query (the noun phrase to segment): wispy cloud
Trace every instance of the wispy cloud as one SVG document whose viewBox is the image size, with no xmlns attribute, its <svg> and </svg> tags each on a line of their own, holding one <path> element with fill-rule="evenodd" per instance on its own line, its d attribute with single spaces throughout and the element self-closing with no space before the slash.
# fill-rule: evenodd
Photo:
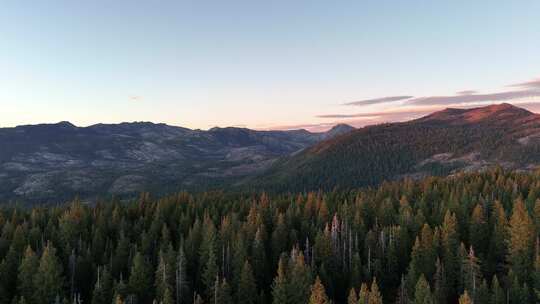
<svg viewBox="0 0 540 304">
<path fill-rule="evenodd" d="M 471 95 L 476 94 L 479 92 L 472 90 L 466 90 L 462 91 L 456 92 L 457 95 Z"/>
<path fill-rule="evenodd" d="M 275 126 L 267 128 L 258 128 L 258 130 L 279 130 L 283 131 L 288 130 L 298 130 L 302 129 L 307 130 L 311 132 L 323 132 L 328 130 L 335 126 L 336 125 L 341 123 L 339 122 L 326 122 L 324 123 L 303 124 L 293 125 L 289 125 Z"/>
<path fill-rule="evenodd" d="M 371 112 L 360 113 L 350 114 L 325 114 L 315 116 L 318 118 L 334 119 L 355 118 L 362 118 L 366 119 L 373 118 L 390 118 L 409 117 L 413 116 L 426 114 L 430 113 L 435 109 L 432 107 L 424 107 L 420 108 L 416 107 L 409 107 L 396 110 L 389 111 Z"/>
<path fill-rule="evenodd" d="M 390 102 L 404 100 L 409 99 L 414 97 L 412 96 L 388 96 L 386 97 L 371 99 L 356 101 L 344 103 L 343 105 L 352 106 L 363 106 L 376 104 Z"/>
<path fill-rule="evenodd" d="M 463 104 L 479 102 L 501 102 L 530 97 L 540 97 L 540 90 L 520 90 L 518 91 L 510 91 L 497 93 L 481 94 L 458 95 L 446 96 L 432 96 L 415 98 L 408 101 L 408 104 L 417 105 L 444 105 Z"/>
<path fill-rule="evenodd" d="M 134 95 L 135 96 L 129 96 L 129 100 L 134 101 L 138 101 L 142 100 L 142 96 L 138 96 Z"/>
<path fill-rule="evenodd" d="M 536 80 L 531 80 L 531 81 L 514 84 L 510 85 L 510 87 L 516 87 L 533 89 L 535 88 L 540 89 L 540 79 L 534 79 Z"/>
<path fill-rule="evenodd" d="M 522 107 L 534 112 L 540 112 L 540 79 L 537 79 L 529 81 L 506 86 L 507 90 L 502 92 L 497 92 L 479 93 L 478 91 L 470 90 L 459 91 L 452 95 L 430 96 L 415 97 L 407 95 L 401 96 L 392 96 L 363 100 L 341 104 L 345 106 L 363 106 L 396 101 L 404 101 L 397 104 L 392 104 L 392 106 L 383 106 L 383 110 L 375 112 L 347 113 L 339 113 L 321 114 L 314 117 L 326 120 L 324 122 L 300 126 L 310 130 L 324 130 L 338 123 L 346 123 L 356 127 L 359 127 L 381 123 L 406 121 L 418 118 L 443 109 L 448 107 L 467 108 L 480 107 L 495 103 L 510 102 L 517 106 Z M 296 126 L 290 126 L 286 129 L 291 129 Z"/>
</svg>

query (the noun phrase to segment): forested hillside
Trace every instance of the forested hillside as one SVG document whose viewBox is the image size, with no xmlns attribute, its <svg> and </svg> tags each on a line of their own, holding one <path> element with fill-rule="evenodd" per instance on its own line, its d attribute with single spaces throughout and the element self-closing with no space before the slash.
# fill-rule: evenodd
<svg viewBox="0 0 540 304">
<path fill-rule="evenodd" d="M 153 303 L 295 303 L 350 303 L 367 304 L 390 303 L 451 303 L 504 304 L 538 303 L 540 296 L 540 174 L 511 173 L 499 169 L 483 173 L 462 174 L 451 178 L 430 178 L 420 181 L 407 180 L 384 184 L 377 188 L 356 191 L 278 195 L 234 195 L 218 192 L 196 194 L 182 193 L 154 201 L 146 194 L 133 203 L 106 202 L 90 207 L 77 202 L 60 207 L 25 209 L 6 207 L 0 211 L 0 303 Z"/>
<path fill-rule="evenodd" d="M 38 203 L 54 202 L 78 196 L 85 201 L 94 201 L 112 196 L 130 198 L 143 191 L 151 191 L 161 195 L 183 190 L 199 191 L 232 184 L 242 179 L 265 170 L 278 158 L 297 152 L 318 142 L 351 131 L 352 127 L 345 125 L 338 125 L 326 132 L 312 133 L 305 130 L 273 131 L 259 131 L 242 128 L 213 128 L 207 131 L 144 122 L 113 124 L 99 124 L 86 127 L 77 127 L 66 121 L 56 124 L 29 125 L 12 128 L 0 128 L 0 200 L 5 201 L 11 200 Z"/>
<path fill-rule="evenodd" d="M 375 186 L 385 180 L 397 180 L 407 177 L 419 178 L 434 175 L 446 175 L 462 171 L 479 171 L 498 165 L 508 168 L 523 170 L 530 170 L 540 165 L 540 115 L 528 111 L 508 104 L 502 104 L 472 109 L 447 109 L 416 120 L 406 122 L 369 126 L 318 144 L 278 163 L 258 178 L 253 180 L 252 184 L 260 187 L 287 191 L 294 189 L 299 191 L 324 189 L 332 190 L 335 186 L 348 189 L 363 186 Z"/>
</svg>

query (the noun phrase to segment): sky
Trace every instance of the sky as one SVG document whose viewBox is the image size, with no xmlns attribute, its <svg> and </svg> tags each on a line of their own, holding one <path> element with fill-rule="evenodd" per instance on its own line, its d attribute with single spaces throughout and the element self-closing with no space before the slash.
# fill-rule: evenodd
<svg viewBox="0 0 540 304">
<path fill-rule="evenodd" d="M 540 0 L 510 1 L 422 1 L 418 0 L 292 1 L 235 1 L 141 1 L 5 0 L 0 5 L 0 127 L 66 121 L 82 126 L 98 123 L 149 121 L 202 129 L 218 126 L 235 126 L 259 129 L 278 129 L 305 128 L 319 131 L 338 123 L 349 123 L 356 126 L 414 118 L 445 107 L 469 107 L 493 103 L 509 102 L 535 110 L 540 100 Z"/>
</svg>

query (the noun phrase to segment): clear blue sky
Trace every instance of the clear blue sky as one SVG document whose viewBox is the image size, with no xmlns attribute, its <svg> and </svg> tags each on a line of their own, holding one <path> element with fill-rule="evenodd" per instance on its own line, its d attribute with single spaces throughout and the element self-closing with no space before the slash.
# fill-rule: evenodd
<svg viewBox="0 0 540 304">
<path fill-rule="evenodd" d="M 374 112 L 391 112 L 408 105 L 406 101 L 343 107 L 345 103 L 389 96 L 449 96 L 458 91 L 473 90 L 483 93 L 507 91 L 508 85 L 534 80 L 540 76 L 540 0 L 522 1 L 360 1 L 123 1 L 31 1 L 7 0 L 0 5 L 0 126 L 69 120 L 78 125 L 87 125 L 99 122 L 144 121 L 162 122 L 194 128 L 240 125 L 256 128 L 328 124 L 347 120 L 332 116 Z M 535 103 L 536 95 L 526 100 Z"/>
</svg>

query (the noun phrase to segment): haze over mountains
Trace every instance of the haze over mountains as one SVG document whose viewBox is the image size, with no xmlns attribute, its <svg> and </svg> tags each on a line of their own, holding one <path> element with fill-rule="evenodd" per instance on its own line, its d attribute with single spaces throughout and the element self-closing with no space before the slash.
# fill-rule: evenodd
<svg viewBox="0 0 540 304">
<path fill-rule="evenodd" d="M 356 129 L 346 125 L 338 125 L 325 133 L 313 133 L 303 130 L 281 131 L 257 131 L 240 128 L 215 128 L 204 131 L 151 123 L 100 124 L 82 128 L 66 122 L 55 124 L 32 125 L 0 129 L 0 200 L 13 200 L 50 202 L 73 198 L 76 194 L 87 201 L 106 196 L 128 197 L 143 191 L 164 194 L 184 189 L 203 190 L 225 187 L 229 189 L 308 190 L 358 187 L 376 185 L 385 180 L 394 180 L 406 177 L 418 178 L 430 175 L 445 175 L 463 171 L 475 171 L 498 165 L 511 169 L 532 170 L 540 163 L 540 115 L 508 104 L 502 104 L 472 109 L 448 109 L 408 122 L 377 125 Z"/>
<path fill-rule="evenodd" d="M 142 123 L 100 124 L 87 127 L 77 127 L 68 122 L 62 122 L 55 124 L 31 125 L 0 129 L 0 200 L 45 201 L 59 201 L 79 195 L 83 200 L 113 195 L 122 197 L 146 190 L 161 194 L 186 189 L 194 190 L 211 188 L 218 185 L 233 184 L 248 176 L 252 176 L 268 168 L 277 158 L 295 153 L 316 143 L 350 131 L 352 127 L 345 125 L 338 125 L 325 133 L 313 133 L 303 130 L 281 131 L 257 131 L 240 128 L 214 128 L 207 131 L 195 130 L 162 124 Z"/>
</svg>

